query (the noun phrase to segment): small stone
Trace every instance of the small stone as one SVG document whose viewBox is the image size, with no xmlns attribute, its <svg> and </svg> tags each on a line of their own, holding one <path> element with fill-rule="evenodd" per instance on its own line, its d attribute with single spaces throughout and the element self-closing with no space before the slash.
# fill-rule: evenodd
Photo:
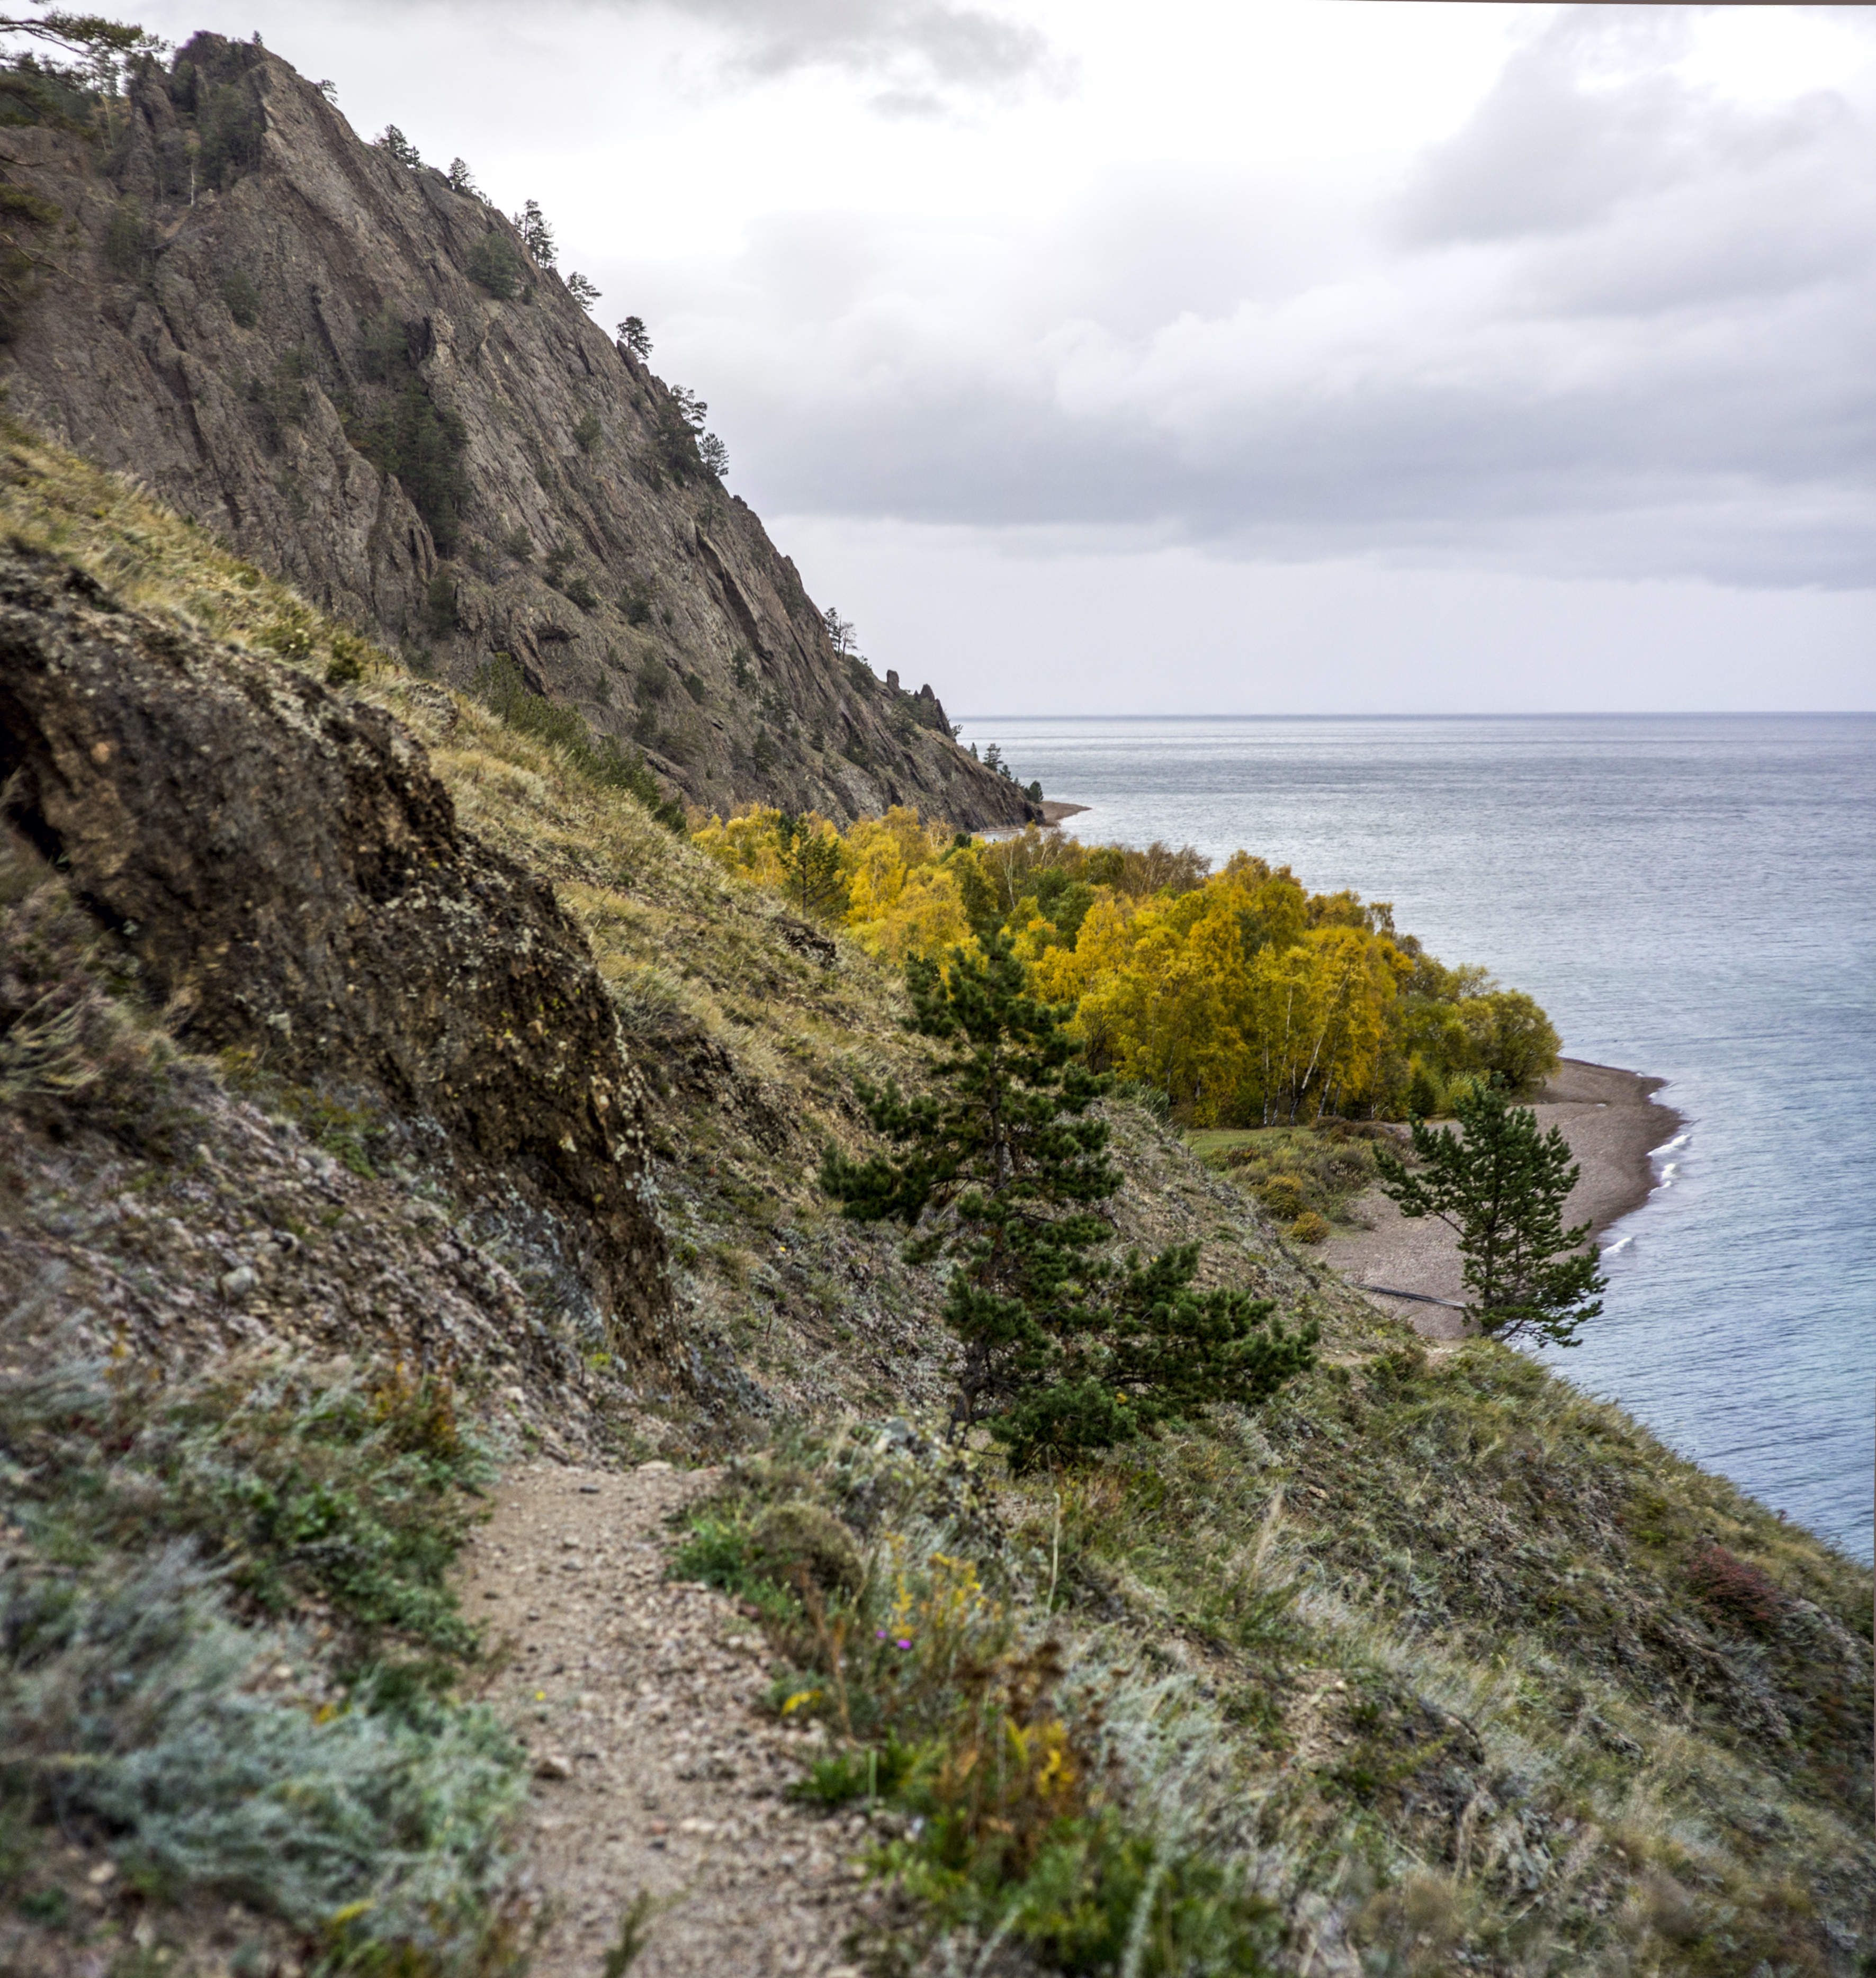
<svg viewBox="0 0 1876 1978">
<path fill-rule="evenodd" d="M 670 1830 L 668 1822 L 662 1819 L 655 1819 L 647 1823 L 647 1831 L 648 1834 L 654 1837 L 667 1834 Z"/>
<path fill-rule="evenodd" d="M 87 1880 L 94 1886 L 106 1884 L 114 1877 L 117 1871 L 114 1863 L 108 1861 L 101 1863 L 88 1871 Z"/>
<path fill-rule="evenodd" d="M 535 1777 L 544 1780 L 564 1781 L 573 1778 L 573 1765 L 566 1755 L 549 1751 L 537 1759 L 534 1769 Z"/>
<path fill-rule="evenodd" d="M 231 1299 L 244 1297 L 255 1290 L 260 1284 L 259 1275 L 251 1266 L 242 1265 L 222 1275 L 218 1281 L 218 1287 L 223 1296 Z"/>
<path fill-rule="evenodd" d="M 637 1467 L 640 1475 L 652 1475 L 670 1474 L 674 1467 L 669 1461 L 654 1460 L 643 1463 Z"/>
</svg>

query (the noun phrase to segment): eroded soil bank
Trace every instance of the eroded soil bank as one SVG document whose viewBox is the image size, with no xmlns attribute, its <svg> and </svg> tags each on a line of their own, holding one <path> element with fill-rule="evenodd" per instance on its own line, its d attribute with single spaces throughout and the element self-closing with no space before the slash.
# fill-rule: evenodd
<svg viewBox="0 0 1876 1978">
<path fill-rule="evenodd" d="M 1566 1059 L 1539 1096 L 1534 1107 L 1541 1127 L 1560 1126 L 1582 1174 L 1563 1210 L 1566 1225 L 1588 1222 L 1595 1236 L 1643 1203 L 1658 1182 L 1653 1153 L 1681 1130 L 1683 1116 L 1654 1097 L 1666 1081 L 1625 1070 Z M 1445 1305 L 1374 1295 L 1372 1287 L 1385 1286 L 1426 1299 L 1463 1302 L 1461 1262 L 1453 1232 L 1435 1219 L 1408 1221 L 1378 1190 L 1371 1190 L 1353 1206 L 1371 1229 L 1338 1231 L 1325 1249 L 1325 1260 L 1354 1285 L 1368 1290 L 1378 1308 L 1408 1319 L 1425 1337 L 1445 1338 L 1461 1337 L 1465 1324 L 1461 1313 Z"/>
</svg>

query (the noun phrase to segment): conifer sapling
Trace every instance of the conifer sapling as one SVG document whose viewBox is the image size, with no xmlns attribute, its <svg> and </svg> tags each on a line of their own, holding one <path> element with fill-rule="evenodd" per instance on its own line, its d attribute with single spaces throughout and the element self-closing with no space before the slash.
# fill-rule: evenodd
<svg viewBox="0 0 1876 1978">
<path fill-rule="evenodd" d="M 1540 1135 L 1534 1110 L 1510 1105 L 1502 1082 L 1495 1077 L 1488 1083 L 1475 1083 L 1457 1100 L 1454 1110 L 1463 1135 L 1414 1119 L 1411 1130 L 1417 1171 L 1382 1149 L 1375 1152 L 1381 1189 L 1409 1218 L 1435 1216 L 1458 1235 L 1466 1288 L 1474 1295 L 1474 1312 L 1484 1332 L 1507 1340 L 1527 1333 L 1559 1346 L 1574 1345 L 1577 1328 L 1602 1311 L 1600 1294 L 1606 1286 L 1595 1252 L 1583 1250 L 1591 1225 L 1563 1228 L 1561 1208 L 1580 1175 L 1559 1128 Z"/>
<path fill-rule="evenodd" d="M 1113 1232 L 1100 1209 L 1123 1179 L 1107 1158 L 1109 1129 L 1091 1110 L 1110 1084 L 1076 1062 L 1079 1049 L 1063 1027 L 1068 1012 L 1029 995 L 1024 969 L 1008 936 L 997 931 L 984 941 L 981 957 L 954 948 L 945 967 L 915 959 L 906 971 L 914 1013 L 907 1027 L 945 1047 L 933 1067 L 935 1090 L 912 1097 L 855 1081 L 870 1122 L 893 1149 L 857 1163 L 830 1149 L 823 1159 L 822 1184 L 855 1221 L 899 1220 L 916 1232 L 906 1251 L 912 1262 L 946 1255 L 953 1263 L 943 1315 L 964 1350 L 952 1420 L 957 1432 L 984 1421 L 1017 1471 L 1077 1457 L 1223 1402 L 1254 1405 L 1313 1362 L 1314 1328 L 1292 1335 L 1271 1318 L 1273 1305 L 1233 1291 L 1195 1292 L 1199 1245 L 1172 1247 L 1143 1265 L 1134 1253 L 1117 1268 L 1102 1253 Z"/>
</svg>

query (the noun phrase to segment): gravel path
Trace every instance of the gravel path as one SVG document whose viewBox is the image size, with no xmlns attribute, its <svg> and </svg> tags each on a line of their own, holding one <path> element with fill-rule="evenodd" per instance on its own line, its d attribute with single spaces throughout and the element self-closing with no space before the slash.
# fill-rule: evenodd
<svg viewBox="0 0 1876 1978">
<path fill-rule="evenodd" d="M 529 1745 L 537 1771 L 527 1874 L 554 1917 L 533 1968 L 536 1978 L 597 1978 L 636 1897 L 648 1890 L 655 1904 L 630 1978 L 859 1978 L 840 1947 L 862 1914 L 862 1890 L 853 1857 L 866 1831 L 864 1818 L 831 1819 L 781 1798 L 818 1734 L 786 1730 L 750 1708 L 767 1687 L 766 1652 L 759 1632 L 720 1594 L 664 1582 L 670 1513 L 711 1485 L 713 1471 L 679 1472 L 657 1462 L 621 1474 L 540 1463 L 509 1473 L 492 1518 L 466 1553 L 460 1583 L 465 1609 L 514 1651 L 488 1698 Z"/>
</svg>

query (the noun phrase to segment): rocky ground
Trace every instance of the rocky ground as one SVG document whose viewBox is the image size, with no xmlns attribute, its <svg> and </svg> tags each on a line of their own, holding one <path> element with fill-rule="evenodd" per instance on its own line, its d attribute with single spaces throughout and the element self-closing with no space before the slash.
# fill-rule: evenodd
<svg viewBox="0 0 1876 1978">
<path fill-rule="evenodd" d="M 725 1596 L 664 1579 L 673 1513 L 711 1487 L 717 1473 L 650 1462 L 624 1473 L 537 1463 L 510 1474 L 492 1518 L 464 1557 L 460 1583 L 465 1606 L 508 1650 L 489 1698 L 528 1744 L 535 1765 L 535 1804 L 527 1844 L 528 1885 L 548 1917 L 535 1978 L 588 1977 L 628 1935 L 644 1945 L 630 1966 L 634 1978 L 858 1978 L 842 1947 L 866 1910 L 857 1860 L 869 1835 L 865 1815 L 830 1818 L 783 1797 L 815 1747 L 818 1728 L 796 1732 L 752 1707 L 769 1686 L 762 1636 Z"/>
</svg>

